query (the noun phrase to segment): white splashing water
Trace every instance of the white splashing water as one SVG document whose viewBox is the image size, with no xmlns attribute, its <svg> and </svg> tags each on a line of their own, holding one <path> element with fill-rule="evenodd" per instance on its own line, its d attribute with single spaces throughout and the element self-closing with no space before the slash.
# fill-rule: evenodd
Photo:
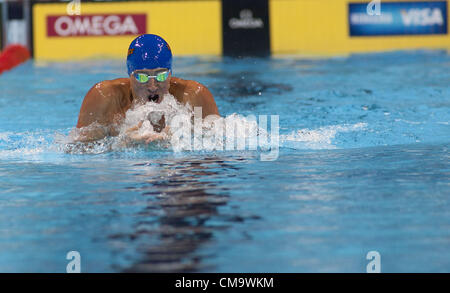
<svg viewBox="0 0 450 293">
<path fill-rule="evenodd" d="M 357 123 L 355 124 L 349 124 L 329 126 L 321 127 L 317 129 L 302 129 L 294 131 L 289 134 L 281 136 L 281 141 L 283 145 L 296 148 L 313 149 L 334 149 L 337 147 L 332 143 L 337 133 L 342 132 L 347 132 L 358 131 L 366 129 L 368 123 Z"/>
<path fill-rule="evenodd" d="M 170 125 L 173 119 L 182 116 L 192 118 L 194 111 L 190 105 L 180 105 L 172 95 L 166 95 L 160 104 L 151 102 L 127 111 L 125 119 L 119 129 L 119 134 L 115 137 L 108 137 L 92 143 L 73 143 L 75 137 L 79 134 L 78 129 L 72 129 L 68 135 L 62 134 L 68 130 L 56 132 L 49 130 L 16 133 L 12 132 L 0 132 L 0 158 L 20 158 L 45 153 L 72 153 L 76 154 L 83 153 L 96 154 L 114 151 L 138 151 L 143 148 L 148 148 L 180 150 L 197 150 L 194 143 L 187 145 L 187 140 L 174 140 L 167 136 L 165 141 L 153 142 L 148 145 L 144 144 L 130 146 L 126 144 L 127 130 L 143 122 L 140 128 L 134 132 L 138 135 L 147 135 L 158 134 L 154 127 L 164 114 L 166 125 Z M 239 147 L 239 142 L 244 143 L 245 149 L 249 150 L 250 138 L 258 137 L 258 149 L 267 151 L 270 147 L 271 133 L 253 116 L 243 116 L 235 113 L 224 117 L 213 119 L 204 119 L 199 130 L 202 135 L 201 150 L 228 150 L 227 145 L 229 139 L 233 139 L 238 150 L 243 149 Z M 333 143 L 337 133 L 342 132 L 360 131 L 367 127 L 367 123 L 355 123 L 357 124 L 327 126 L 316 129 L 302 129 L 286 134 L 279 135 L 280 147 L 287 147 L 297 149 L 332 149 L 337 147 Z M 194 119 L 192 119 L 191 132 L 194 137 L 196 124 Z M 227 131 L 228 125 L 234 125 L 233 133 Z M 269 119 L 266 124 L 270 125 Z"/>
<path fill-rule="evenodd" d="M 74 153 L 104 153 L 102 152 L 130 149 L 129 139 L 127 139 L 130 134 L 129 130 L 134 127 L 137 128 L 132 133 L 138 137 L 156 135 L 160 134 L 153 128 L 164 115 L 165 125 L 171 125 L 175 118 L 181 119 L 189 125 L 189 139 L 174 140 L 169 136 L 164 136 L 165 141 L 156 141 L 149 144 L 152 146 L 156 146 L 160 148 L 171 149 L 175 151 L 186 150 L 222 150 L 226 149 L 227 139 L 233 138 L 237 145 L 241 142 L 248 142 L 249 137 L 269 136 L 266 130 L 258 126 L 256 119 L 247 118 L 237 114 L 233 114 L 226 117 L 210 117 L 200 122 L 201 126 L 198 130 L 202 137 L 202 143 L 200 148 L 196 148 L 194 136 L 196 133 L 196 123 L 193 109 L 189 104 L 185 105 L 179 104 L 171 94 L 165 96 L 162 102 L 158 104 L 151 102 L 127 111 L 125 119 L 119 128 L 119 134 L 115 137 L 105 138 L 94 143 L 84 144 L 79 143 L 75 144 L 71 143 L 79 134 L 78 130 L 72 131 L 69 137 L 59 137 L 57 142 L 61 144 L 66 144 L 65 152 Z M 264 150 L 269 148 L 269 140 L 259 144 L 259 147 Z M 227 131 L 225 125 L 234 125 L 233 133 Z M 145 147 L 145 143 L 130 145 L 134 148 Z M 91 125 L 95 128 L 99 125 Z M 172 134 L 175 130 L 171 128 Z"/>
<path fill-rule="evenodd" d="M 0 158 L 18 158 L 28 156 L 34 156 L 49 150 L 53 151 L 57 151 L 57 149 L 51 141 L 51 137 L 55 134 L 51 131 L 39 130 L 32 132 L 0 132 Z"/>
</svg>

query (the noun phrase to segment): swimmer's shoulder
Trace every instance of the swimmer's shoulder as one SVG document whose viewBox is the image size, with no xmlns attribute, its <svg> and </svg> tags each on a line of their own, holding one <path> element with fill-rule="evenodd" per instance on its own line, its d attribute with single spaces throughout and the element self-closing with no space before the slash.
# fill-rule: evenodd
<svg viewBox="0 0 450 293">
<path fill-rule="evenodd" d="M 191 90 L 201 88 L 205 88 L 207 87 L 197 81 L 191 80 L 186 80 L 178 77 L 172 76 L 171 79 L 171 87 L 182 88 L 186 90 Z"/>
<path fill-rule="evenodd" d="M 205 91 L 209 91 L 206 86 L 196 81 L 192 80 L 187 80 L 180 78 L 172 76 L 171 78 L 169 92 L 181 101 L 185 102 L 189 101 L 189 98 L 192 98 L 200 93 Z"/>
<path fill-rule="evenodd" d="M 127 109 L 131 106 L 129 82 L 126 77 L 121 79 L 107 80 L 96 83 L 87 93 L 82 103 L 77 126 L 78 128 L 87 126 L 94 122 L 98 122 L 101 124 L 109 124 L 122 117 Z"/>
<path fill-rule="evenodd" d="M 92 87 L 97 90 L 109 95 L 109 96 L 116 95 L 120 93 L 126 93 L 130 92 L 130 83 L 129 78 L 116 78 L 118 79 L 109 80 L 105 80 L 97 83 Z"/>
<path fill-rule="evenodd" d="M 194 107 L 198 106 L 203 108 L 203 116 L 214 114 L 219 115 L 218 109 L 212 94 L 206 86 L 196 81 L 192 80 L 186 80 L 176 77 L 172 77 L 169 91 L 173 95 L 182 103 L 188 103 Z"/>
<path fill-rule="evenodd" d="M 118 103 L 122 108 L 128 106 L 131 102 L 131 96 L 130 83 L 129 78 L 119 78 L 111 80 L 106 80 L 99 82 L 94 85 L 92 89 L 93 89 L 109 102 Z"/>
</svg>

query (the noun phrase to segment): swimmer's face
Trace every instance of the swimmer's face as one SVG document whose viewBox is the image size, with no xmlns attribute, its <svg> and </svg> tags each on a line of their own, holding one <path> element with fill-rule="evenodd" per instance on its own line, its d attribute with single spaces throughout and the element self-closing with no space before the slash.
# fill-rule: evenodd
<svg viewBox="0 0 450 293">
<path fill-rule="evenodd" d="M 154 102 L 159 103 L 163 100 L 164 95 L 169 93 L 170 82 L 171 74 L 168 69 L 162 68 L 158 68 L 156 69 L 149 69 L 137 70 L 131 74 L 130 79 L 131 88 L 132 94 L 137 103 L 142 104 L 150 101 Z M 167 77 L 164 81 L 164 75 L 165 71 L 167 73 Z M 156 80 L 159 79 L 160 81 Z"/>
</svg>

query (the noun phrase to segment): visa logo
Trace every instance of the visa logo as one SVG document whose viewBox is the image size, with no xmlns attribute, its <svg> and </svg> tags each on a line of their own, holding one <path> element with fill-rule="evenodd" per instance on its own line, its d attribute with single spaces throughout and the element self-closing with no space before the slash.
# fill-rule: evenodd
<svg viewBox="0 0 450 293">
<path fill-rule="evenodd" d="M 417 9 L 401 10 L 401 15 L 404 26 L 420 26 L 439 25 L 443 25 L 444 21 L 441 9 L 437 8 L 432 9 L 428 8 L 421 9 Z"/>
</svg>

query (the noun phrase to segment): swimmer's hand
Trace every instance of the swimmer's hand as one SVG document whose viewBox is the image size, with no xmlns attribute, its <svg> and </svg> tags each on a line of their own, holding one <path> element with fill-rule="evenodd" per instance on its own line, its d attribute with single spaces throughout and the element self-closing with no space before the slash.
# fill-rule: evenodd
<svg viewBox="0 0 450 293">
<path fill-rule="evenodd" d="M 157 141 L 163 141 L 168 139 L 169 137 L 169 130 L 170 132 L 169 126 L 166 126 L 161 132 L 150 135 L 145 141 L 146 144 L 149 144 L 150 142 Z"/>
<path fill-rule="evenodd" d="M 165 127 L 161 132 L 157 133 L 153 133 L 139 134 L 138 131 L 141 127 L 144 121 L 140 121 L 136 126 L 130 128 L 125 131 L 127 137 L 129 141 L 136 143 L 143 143 L 148 144 L 154 141 L 163 141 L 168 139 L 170 130 L 168 126 Z"/>
<path fill-rule="evenodd" d="M 136 133 L 132 133 L 128 135 L 128 138 L 132 140 L 133 142 L 138 143 L 143 143 L 148 144 L 154 141 L 162 141 L 167 139 L 168 137 L 167 132 L 168 127 L 167 127 L 160 133 L 152 133 L 141 135 Z"/>
</svg>

